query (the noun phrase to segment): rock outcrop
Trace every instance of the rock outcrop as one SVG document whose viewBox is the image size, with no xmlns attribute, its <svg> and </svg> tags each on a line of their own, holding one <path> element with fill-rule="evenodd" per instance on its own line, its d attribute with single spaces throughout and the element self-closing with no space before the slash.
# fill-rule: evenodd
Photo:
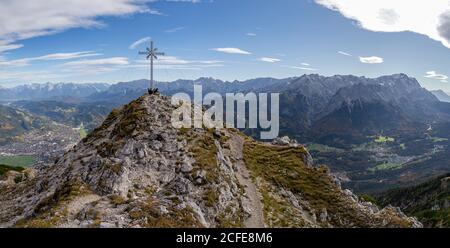
<svg viewBox="0 0 450 248">
<path fill-rule="evenodd" d="M 35 174 L 18 183 L 0 184 L 0 227 L 7 227 L 192 227 L 421 227 L 420 223 L 404 215 L 397 209 L 389 207 L 381 210 L 369 203 L 361 202 L 352 192 L 342 190 L 334 181 L 326 167 L 312 165 L 312 160 L 306 149 L 285 139 L 281 143 L 271 144 L 258 142 L 233 129 L 216 130 L 202 129 L 174 129 L 171 124 L 171 114 L 175 107 L 171 105 L 168 97 L 156 95 L 145 95 L 120 109 L 112 111 L 104 123 L 52 165 L 38 168 Z"/>
</svg>

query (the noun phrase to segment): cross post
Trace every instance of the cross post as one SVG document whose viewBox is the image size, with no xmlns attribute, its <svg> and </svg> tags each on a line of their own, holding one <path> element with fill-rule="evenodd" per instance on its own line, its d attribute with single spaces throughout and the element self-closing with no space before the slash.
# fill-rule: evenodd
<svg viewBox="0 0 450 248">
<path fill-rule="evenodd" d="M 154 48 L 154 43 L 155 42 L 151 41 L 150 46 L 150 48 L 147 48 L 146 51 L 142 52 L 144 51 L 139 52 L 140 55 L 144 55 L 148 56 L 145 58 L 148 60 L 150 60 L 150 87 L 149 92 L 157 92 L 157 90 L 154 86 L 154 71 L 153 73 L 154 61 L 156 59 L 158 59 L 158 56 L 165 56 L 165 53 L 161 52 L 157 52 L 158 50 L 158 48 Z"/>
</svg>

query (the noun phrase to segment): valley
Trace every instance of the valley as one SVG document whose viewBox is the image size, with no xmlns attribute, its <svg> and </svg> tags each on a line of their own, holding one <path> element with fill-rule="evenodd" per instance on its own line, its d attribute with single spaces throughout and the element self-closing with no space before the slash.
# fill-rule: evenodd
<svg viewBox="0 0 450 248">
<path fill-rule="evenodd" d="M 314 144 L 308 145 L 316 163 L 325 164 L 329 166 L 333 172 L 342 177 L 347 178 L 342 182 L 346 187 L 351 188 L 359 193 L 374 193 L 401 186 L 413 185 L 418 182 L 422 182 L 446 172 L 450 163 L 450 159 L 445 158 L 449 151 L 450 142 L 445 138 L 440 138 L 432 137 L 427 134 L 422 136 L 411 138 L 400 137 L 396 140 L 381 142 L 378 138 L 369 142 L 352 146 L 350 149 L 346 149 L 336 148 L 324 145 Z M 432 164 L 435 166 L 426 166 Z"/>
<path fill-rule="evenodd" d="M 48 126 L 41 128 L 32 130 L 19 135 L 12 134 L 9 138 L 10 141 L 0 144 L 0 164 L 4 164 L 12 166 L 16 166 L 25 167 L 37 165 L 44 165 L 52 162 L 82 139 L 82 133 L 81 129 L 49 121 Z"/>
</svg>

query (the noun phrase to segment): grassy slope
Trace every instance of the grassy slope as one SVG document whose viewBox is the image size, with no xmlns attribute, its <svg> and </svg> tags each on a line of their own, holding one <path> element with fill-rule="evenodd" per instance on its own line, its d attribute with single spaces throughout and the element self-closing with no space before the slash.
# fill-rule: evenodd
<svg viewBox="0 0 450 248">
<path fill-rule="evenodd" d="M 414 187 L 392 190 L 378 196 L 378 202 L 382 205 L 386 205 L 390 204 L 401 207 L 407 214 L 414 215 L 428 227 L 450 227 L 450 210 L 449 206 L 450 202 L 450 182 L 448 178 L 450 174 L 438 178 L 419 185 Z"/>
<path fill-rule="evenodd" d="M 0 156 L 0 164 L 2 164 L 14 167 L 28 167 L 34 164 L 35 160 L 35 159 L 33 156 L 29 155 L 18 155 L 16 156 Z"/>
<path fill-rule="evenodd" d="M 300 195 L 303 199 L 307 201 L 312 212 L 319 214 L 325 209 L 328 213 L 329 219 L 329 223 L 337 227 L 351 225 L 357 227 L 369 227 L 368 218 L 371 218 L 360 211 L 352 205 L 344 195 L 343 191 L 334 183 L 329 175 L 329 171 L 327 167 L 323 166 L 315 167 L 306 166 L 303 161 L 306 151 L 303 147 L 282 147 L 267 145 L 251 141 L 247 141 L 244 147 L 244 156 L 245 162 L 250 170 L 254 179 L 258 178 L 264 182 L 259 185 L 263 195 L 264 211 L 266 222 L 278 224 L 278 226 L 303 227 L 303 223 L 297 222 L 295 213 L 290 209 L 290 205 L 276 197 L 277 191 L 283 188 Z M 398 219 L 393 219 L 393 226 L 406 226 L 407 224 Z"/>
</svg>

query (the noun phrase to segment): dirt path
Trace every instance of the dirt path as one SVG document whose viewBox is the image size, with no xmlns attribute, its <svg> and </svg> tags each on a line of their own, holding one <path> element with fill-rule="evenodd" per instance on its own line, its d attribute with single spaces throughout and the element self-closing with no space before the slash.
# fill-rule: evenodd
<svg viewBox="0 0 450 248">
<path fill-rule="evenodd" d="M 234 156 L 238 159 L 236 163 L 238 171 L 237 172 L 237 178 L 240 184 L 244 186 L 245 190 L 246 196 L 243 201 L 243 204 L 246 209 L 250 210 L 251 215 L 244 223 L 246 228 L 261 228 L 265 227 L 264 223 L 263 210 L 263 206 L 261 202 L 262 197 L 260 193 L 250 177 L 250 173 L 245 165 L 243 156 L 244 140 L 243 138 L 237 135 L 231 135 L 230 144 L 230 149 Z"/>
</svg>

